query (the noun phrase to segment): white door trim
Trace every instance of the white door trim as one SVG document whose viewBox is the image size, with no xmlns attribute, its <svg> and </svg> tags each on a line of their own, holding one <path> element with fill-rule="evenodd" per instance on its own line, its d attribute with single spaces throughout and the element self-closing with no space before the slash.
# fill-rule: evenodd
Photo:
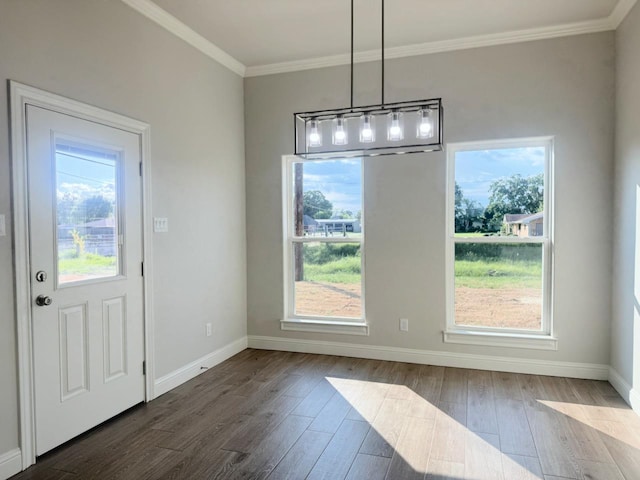
<svg viewBox="0 0 640 480">
<path fill-rule="evenodd" d="M 29 242 L 26 136 L 26 106 L 31 105 L 105 125 L 139 135 L 141 140 L 142 184 L 143 259 L 144 263 L 143 291 L 144 299 L 144 358 L 146 363 L 145 398 L 147 402 L 154 398 L 154 333 L 152 291 L 152 259 L 151 184 L 150 149 L 150 126 L 145 123 L 96 107 L 9 80 L 10 96 L 13 212 L 15 283 L 19 405 L 20 448 L 22 455 L 22 469 L 26 468 L 35 463 L 35 417 L 33 355 L 31 312 L 31 293 Z"/>
</svg>

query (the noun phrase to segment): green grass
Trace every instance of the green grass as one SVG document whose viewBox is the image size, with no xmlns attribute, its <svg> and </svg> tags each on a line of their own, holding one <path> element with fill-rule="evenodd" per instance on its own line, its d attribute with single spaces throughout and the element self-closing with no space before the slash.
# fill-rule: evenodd
<svg viewBox="0 0 640 480">
<path fill-rule="evenodd" d="M 308 281 L 347 284 L 359 284 L 361 281 L 361 261 L 360 257 L 354 256 L 350 256 L 320 264 L 315 264 L 305 263 L 304 268 L 304 280 Z"/>
<path fill-rule="evenodd" d="M 455 233 L 454 236 L 457 237 L 473 238 L 476 237 L 483 237 L 487 235 L 484 233 L 479 232 L 475 232 L 473 233 Z"/>
<path fill-rule="evenodd" d="M 109 257 L 88 253 L 80 257 L 74 258 L 67 254 L 61 253 L 59 263 L 59 275 L 80 274 L 89 274 L 93 275 L 114 274 L 116 270 L 116 256 Z"/>
<path fill-rule="evenodd" d="M 520 261 L 490 261 L 480 260 L 476 261 L 458 260 L 455 263 L 455 278 L 456 286 L 475 288 L 541 288 L 542 266 L 540 262 Z"/>
</svg>

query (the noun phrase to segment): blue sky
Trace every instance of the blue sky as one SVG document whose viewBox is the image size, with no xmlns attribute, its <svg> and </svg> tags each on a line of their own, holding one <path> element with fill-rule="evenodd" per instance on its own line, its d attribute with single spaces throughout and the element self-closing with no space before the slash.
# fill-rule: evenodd
<svg viewBox="0 0 640 480">
<path fill-rule="evenodd" d="M 517 174 L 527 177 L 539 174 L 544 172 L 545 151 L 544 147 L 502 149 L 475 151 L 462 151 L 456 153 L 456 166 L 455 175 L 456 181 L 462 190 L 465 197 L 480 203 L 484 207 L 488 204 L 489 192 L 489 186 L 495 180 Z"/>
<path fill-rule="evenodd" d="M 362 209 L 362 176 L 361 161 L 357 159 L 308 162 L 304 164 L 303 191 L 320 190 L 333 205 L 334 213 L 338 210 L 348 210 L 355 214 Z"/>
<path fill-rule="evenodd" d="M 456 181 L 463 191 L 464 196 L 479 203 L 484 207 L 488 204 L 489 190 L 490 184 L 495 180 L 517 174 L 527 177 L 544 172 L 545 151 L 544 147 L 519 148 L 469 151 L 461 151 L 456 154 Z M 361 160 L 357 159 L 343 160 L 308 162 L 304 163 L 304 191 L 319 190 L 332 202 L 335 211 L 342 209 L 355 213 L 362 209 L 361 201 L 362 195 L 362 181 Z"/>
<path fill-rule="evenodd" d="M 70 155 L 57 151 L 56 156 L 57 192 L 59 196 L 68 194 L 77 199 L 82 199 L 97 195 L 102 196 L 111 201 L 115 201 L 115 159 L 97 157 L 93 158 L 86 154 L 81 156 Z"/>
</svg>

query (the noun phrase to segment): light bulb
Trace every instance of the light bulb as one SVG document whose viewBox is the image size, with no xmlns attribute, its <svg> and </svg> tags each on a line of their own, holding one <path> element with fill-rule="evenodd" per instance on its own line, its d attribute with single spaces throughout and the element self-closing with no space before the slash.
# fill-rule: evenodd
<svg viewBox="0 0 640 480">
<path fill-rule="evenodd" d="M 434 133 L 433 124 L 432 110 L 428 108 L 419 110 L 417 113 L 419 118 L 418 122 L 419 121 L 416 134 L 417 138 L 426 139 L 433 137 Z"/>
<path fill-rule="evenodd" d="M 309 147 L 318 147 L 322 146 L 322 139 L 318 127 L 318 120 L 309 120 L 309 132 L 308 139 Z"/>
<path fill-rule="evenodd" d="M 403 139 L 402 116 L 402 114 L 398 112 L 391 112 L 389 115 L 388 138 L 389 141 L 399 141 Z"/>
<path fill-rule="evenodd" d="M 333 140 L 333 145 L 346 145 L 348 142 L 347 132 L 345 128 L 345 122 L 343 117 L 339 117 L 334 119 Z"/>
<path fill-rule="evenodd" d="M 365 114 L 360 117 L 360 143 L 370 143 L 375 141 L 375 135 L 374 118 L 369 114 Z"/>
</svg>

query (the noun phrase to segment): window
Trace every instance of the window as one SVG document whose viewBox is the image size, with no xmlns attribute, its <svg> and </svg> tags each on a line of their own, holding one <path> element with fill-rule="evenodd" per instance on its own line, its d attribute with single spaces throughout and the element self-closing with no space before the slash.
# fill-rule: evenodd
<svg viewBox="0 0 640 480">
<path fill-rule="evenodd" d="M 551 335 L 551 281 L 552 205 L 551 184 L 552 142 L 551 138 L 454 144 L 448 146 L 448 185 L 447 236 L 448 302 L 445 341 L 463 343 L 553 349 L 558 347 Z"/>
<path fill-rule="evenodd" d="M 368 334 L 368 328 L 364 320 L 363 269 L 363 251 L 364 235 L 362 209 L 362 163 L 360 159 L 324 160 L 304 160 L 297 157 L 285 157 L 285 270 L 285 317 L 282 322 L 283 329 L 339 333 Z"/>
</svg>

